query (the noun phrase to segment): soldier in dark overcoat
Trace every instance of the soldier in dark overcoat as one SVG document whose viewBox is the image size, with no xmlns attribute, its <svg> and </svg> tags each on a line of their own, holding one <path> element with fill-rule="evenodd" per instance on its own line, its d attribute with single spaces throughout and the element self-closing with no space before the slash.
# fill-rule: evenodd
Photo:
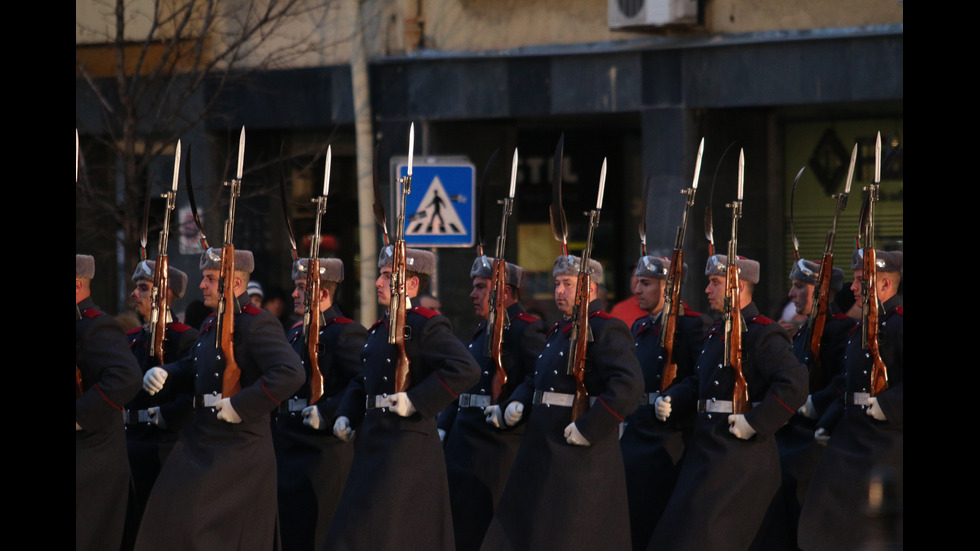
<svg viewBox="0 0 980 551">
<path fill-rule="evenodd" d="M 140 390 L 140 371 L 136 359 L 128 349 L 125 332 L 115 318 L 102 312 L 91 299 L 91 281 L 95 273 L 95 262 L 93 256 L 76 254 L 76 529 L 75 546 L 77 550 L 118 549 L 122 540 L 130 483 L 130 473 L 122 415 L 123 406 Z"/>
<path fill-rule="evenodd" d="M 590 273 L 588 304 L 575 304 L 582 259 L 575 256 L 559 256 L 554 266 L 556 306 L 563 316 L 548 333 L 546 345 L 535 366 L 535 372 L 511 396 L 503 412 L 503 422 L 510 426 L 526 421 L 526 431 L 506 485 L 482 545 L 483 550 L 600 550 L 626 550 L 631 549 L 624 463 L 618 439 L 620 423 L 637 408 L 643 383 L 639 362 L 633 352 L 633 342 L 627 324 L 603 311 L 597 297 L 597 287 L 602 281 L 602 266 L 593 259 L 585 269 Z M 576 308 L 588 308 L 588 326 L 579 328 L 581 337 L 588 338 L 584 378 L 590 405 L 575 421 L 571 418 L 576 386 L 575 376 L 568 374 L 568 362 Z"/>
<path fill-rule="evenodd" d="M 389 344 L 390 311 L 370 328 L 361 356 L 361 370 L 347 388 L 333 424 L 334 435 L 344 440 L 353 441 L 354 459 L 342 497 L 328 532 L 324 550 L 388 549 L 421 550 L 453 549 L 454 543 L 444 452 L 437 428 L 436 417 L 448 404 L 475 384 L 479 377 L 479 367 L 460 340 L 455 336 L 448 318 L 432 310 L 415 305 L 419 292 L 424 289 L 435 270 L 435 257 L 430 251 L 407 249 L 405 290 L 409 305 L 405 315 L 404 347 L 409 361 L 408 389 L 396 393 L 397 344 Z M 392 250 L 390 246 L 381 250 L 376 288 L 379 304 L 388 308 L 392 301 Z"/>
<path fill-rule="evenodd" d="M 150 369 L 144 377 L 143 388 L 153 395 L 174 384 L 178 391 L 193 392 L 194 411 L 162 469 L 148 501 L 136 540 L 136 550 L 175 549 L 231 549 L 265 551 L 278 547 L 276 467 L 270 428 L 270 413 L 303 384 L 303 370 L 300 359 L 287 342 L 280 322 L 271 314 L 251 304 L 245 289 L 255 263 L 251 251 L 235 250 L 235 271 L 228 284 L 237 300 L 226 306 L 234 311 L 233 343 L 235 359 L 240 370 L 240 389 L 231 396 L 223 396 L 222 380 L 228 373 L 222 350 L 216 346 L 216 314 L 205 319 L 192 354 L 174 363 Z M 201 256 L 203 302 L 212 309 L 218 307 L 222 249 L 209 248 Z"/>
<path fill-rule="evenodd" d="M 820 341 L 819 358 L 815 362 L 808 339 L 811 313 L 814 306 L 814 292 L 821 265 L 801 258 L 793 264 L 790 274 L 791 287 L 788 295 L 799 315 L 808 316 L 793 338 L 793 354 L 808 368 L 810 394 L 806 403 L 775 435 L 780 458 L 783 479 L 780 491 L 774 499 L 767 522 L 755 545 L 760 550 L 797 549 L 797 528 L 801 507 L 823 448 L 813 437 L 819 415 L 828 407 L 827 399 L 821 399 L 839 371 L 847 338 L 857 320 L 842 314 L 834 299 L 843 286 L 844 275 L 840 268 L 831 269 L 826 308 Z"/>
<path fill-rule="evenodd" d="M 127 522 L 126 548 L 131 548 L 150 492 L 164 462 L 178 439 L 179 432 L 189 419 L 192 412 L 191 393 L 162 392 L 152 395 L 141 389 L 135 398 L 126 405 L 125 415 L 127 447 L 134 484 L 135 498 L 131 504 Z M 175 319 L 170 308 L 185 292 L 188 278 L 186 273 L 172 266 L 168 266 L 168 287 L 161 299 L 164 307 L 159 314 L 158 330 L 163 330 L 163 359 L 152 356 L 153 341 L 151 331 L 152 303 L 156 261 L 140 261 L 131 277 L 135 285 L 130 295 L 135 310 L 144 324 L 127 332 L 130 348 L 139 363 L 142 375 L 152 367 L 175 362 L 189 353 L 199 334 L 197 330 Z"/>
<path fill-rule="evenodd" d="M 320 297 L 308 297 L 319 319 L 319 333 L 313 337 L 317 347 L 317 366 L 323 381 L 322 395 L 315 403 L 311 403 L 311 389 L 312 363 L 303 321 L 298 322 L 288 333 L 287 340 L 302 359 L 306 378 L 304 383 L 292 397 L 282 403 L 273 414 L 273 440 L 277 458 L 279 515 L 284 550 L 313 550 L 321 547 L 340 498 L 353 458 L 353 448 L 335 437 L 327 420 L 333 419 L 344 390 L 360 368 L 359 355 L 366 339 L 366 329 L 359 323 L 342 315 L 335 301 L 337 290 L 344 277 L 344 263 L 338 258 L 319 258 Z M 309 258 L 295 261 L 292 268 L 294 313 L 303 319 L 306 307 Z"/>
<path fill-rule="evenodd" d="M 524 424 L 505 428 L 500 422 L 500 406 L 533 370 L 536 361 L 544 346 L 544 321 L 527 313 L 519 302 L 524 276 L 524 268 L 506 262 L 504 283 L 496 298 L 505 309 L 505 318 L 494 321 L 503 325 L 500 359 L 507 377 L 499 396 L 493 400 L 492 391 L 496 375 L 496 366 L 489 357 L 488 344 L 490 338 L 487 318 L 491 307 L 489 296 L 492 285 L 494 258 L 482 255 L 475 260 L 471 269 L 472 289 L 470 295 L 476 315 L 483 319 L 478 325 L 468 345 L 469 351 L 482 369 L 479 382 L 453 402 L 439 417 L 440 430 L 446 431 L 445 450 L 457 551 L 478 550 L 507 479 L 524 432 Z"/>
<path fill-rule="evenodd" d="M 635 271 L 633 293 L 640 307 L 647 313 L 632 324 L 631 331 L 636 345 L 635 352 L 644 376 L 644 389 L 636 412 L 627 418 L 620 442 L 625 464 L 633 550 L 644 550 L 670 496 L 679 473 L 685 446 L 693 426 L 693 415 L 673 416 L 665 422 L 655 419 L 654 402 L 661 392 L 667 353 L 661 344 L 664 329 L 665 284 L 671 269 L 671 259 L 646 255 L 638 260 Z M 676 366 L 676 373 L 671 385 L 679 383 L 692 374 L 703 343 L 706 330 L 704 316 L 680 303 L 678 308 L 672 358 Z"/>
<path fill-rule="evenodd" d="M 759 263 L 751 259 L 737 258 L 740 314 L 744 320 L 742 338 L 741 371 L 746 381 L 750 408 L 746 413 L 734 413 L 733 402 L 736 374 L 726 356 L 724 329 L 719 323 L 710 329 L 693 375 L 664 392 L 655 402 L 657 418 L 668 419 L 677 412 L 696 410 L 695 424 L 674 491 L 649 543 L 649 550 L 748 549 L 762 525 L 768 508 L 781 483 L 778 454 L 774 434 L 806 401 L 808 385 L 806 368 L 793 354 L 789 335 L 776 323 L 761 314 L 752 299 L 754 287 L 759 280 Z M 711 309 L 725 311 L 728 257 L 715 254 L 708 259 L 706 270 L 709 282 L 705 290 Z"/>
<path fill-rule="evenodd" d="M 887 389 L 874 395 L 871 391 L 871 357 L 862 342 L 862 330 L 860 322 L 850 334 L 843 359 L 842 394 L 820 419 L 815 436 L 827 446 L 819 461 L 804 502 L 799 525 L 799 547 L 805 551 L 841 550 L 900 547 L 903 540 L 902 502 L 904 477 L 903 460 L 904 323 L 903 298 L 899 291 L 903 270 L 903 251 L 876 251 L 876 289 L 879 309 L 877 346 L 887 371 Z M 862 250 L 857 250 L 851 262 L 855 280 L 851 288 L 859 304 L 863 299 L 862 282 L 865 277 Z"/>
</svg>

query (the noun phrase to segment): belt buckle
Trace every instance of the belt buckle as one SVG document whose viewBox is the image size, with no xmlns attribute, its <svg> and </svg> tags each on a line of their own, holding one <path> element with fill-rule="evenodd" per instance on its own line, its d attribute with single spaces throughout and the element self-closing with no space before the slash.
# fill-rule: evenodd
<svg viewBox="0 0 980 551">
<path fill-rule="evenodd" d="M 149 423 L 150 421 L 149 414 L 149 410 L 138 410 L 137 414 L 138 422 L 141 423 Z"/>
<path fill-rule="evenodd" d="M 222 398 L 222 393 L 212 393 L 210 394 L 205 394 L 200 396 L 201 402 L 201 407 L 206 408 L 210 408 L 215 406 Z"/>
<path fill-rule="evenodd" d="M 471 395 L 469 394 L 461 394 L 459 400 L 459 406 L 462 407 L 469 407 L 470 405 L 470 399 Z"/>
<path fill-rule="evenodd" d="M 307 407 L 308 403 L 307 399 L 301 398 L 290 398 L 287 403 L 288 412 L 294 412 L 301 411 Z"/>
</svg>

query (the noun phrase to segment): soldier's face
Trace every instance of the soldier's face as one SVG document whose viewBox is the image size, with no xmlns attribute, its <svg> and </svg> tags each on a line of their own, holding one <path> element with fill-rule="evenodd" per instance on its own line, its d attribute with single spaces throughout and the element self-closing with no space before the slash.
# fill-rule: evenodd
<svg viewBox="0 0 980 551">
<path fill-rule="evenodd" d="M 640 308 L 650 313 L 655 313 L 663 307 L 664 296 L 663 287 L 661 279 L 641 276 L 642 277 L 634 277 L 633 294 L 637 297 L 638 303 Z"/>
<path fill-rule="evenodd" d="M 294 300 L 294 313 L 302 316 L 305 312 L 305 303 L 306 279 L 299 279 L 295 281 L 295 287 L 291 296 Z"/>
<path fill-rule="evenodd" d="M 569 275 L 560 275 L 555 278 L 555 298 L 557 309 L 565 316 L 570 316 L 573 312 L 575 301 L 577 282 L 577 278 Z"/>
<path fill-rule="evenodd" d="M 855 297 L 856 302 L 860 303 L 863 299 L 862 289 L 863 277 L 863 269 L 854 270 L 854 280 L 851 285 L 850 289 Z"/>
<path fill-rule="evenodd" d="M 130 295 L 134 309 L 145 320 L 149 320 L 151 312 L 151 298 L 153 285 L 151 281 L 145 280 L 139 280 L 134 289 Z"/>
<path fill-rule="evenodd" d="M 720 312 L 724 311 L 724 303 L 726 291 L 726 277 L 718 275 L 710 275 L 708 284 L 705 291 L 711 309 Z"/>
<path fill-rule="evenodd" d="M 796 307 L 796 313 L 802 315 L 809 315 L 812 305 L 814 285 L 793 278 L 791 287 L 788 296 Z"/>
<path fill-rule="evenodd" d="M 475 314 L 481 318 L 487 318 L 489 310 L 489 300 L 490 280 L 483 277 L 477 276 L 473 278 L 472 286 L 472 290 L 469 296 L 471 298 Z"/>
<path fill-rule="evenodd" d="M 218 291 L 218 284 L 220 276 L 219 270 L 202 270 L 203 276 L 202 281 L 199 287 L 202 292 L 205 305 L 213 309 L 217 309 L 219 296 Z"/>
<path fill-rule="evenodd" d="M 392 271 L 390 267 L 385 267 L 380 269 L 380 274 L 375 283 L 377 296 L 379 305 L 387 307 L 390 306 L 391 296 L 391 273 Z"/>
</svg>

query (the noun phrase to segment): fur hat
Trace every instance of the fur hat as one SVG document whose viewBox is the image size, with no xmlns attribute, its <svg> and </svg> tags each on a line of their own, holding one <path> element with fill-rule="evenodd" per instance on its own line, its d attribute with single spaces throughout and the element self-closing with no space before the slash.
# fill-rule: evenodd
<svg viewBox="0 0 980 551">
<path fill-rule="evenodd" d="M 738 257 L 736 263 L 739 269 L 739 278 L 756 285 L 759 281 L 760 277 L 760 265 L 758 261 L 753 260 L 742 257 Z M 706 276 L 714 275 L 727 276 L 727 268 L 728 260 L 727 255 L 716 254 L 708 258 L 705 273 Z"/>
<path fill-rule="evenodd" d="M 875 257 L 877 270 L 884 272 L 896 272 L 903 276 L 903 251 L 884 251 L 879 249 L 875 249 Z M 855 250 L 852 256 L 851 270 L 863 269 L 863 249 L 860 248 Z"/>
<path fill-rule="evenodd" d="M 95 270 L 95 262 L 93 256 L 81 254 L 76 254 L 76 278 L 81 278 L 90 279 L 94 278 Z"/>
<path fill-rule="evenodd" d="M 802 258 L 794 264 L 790 274 L 790 279 L 802 281 L 806 283 L 816 285 L 819 274 L 820 267 L 820 263 L 809 261 Z M 839 291 L 843 288 L 844 276 L 843 271 L 839 268 L 834 267 L 831 272 L 830 289 L 835 292 Z"/>
<path fill-rule="evenodd" d="M 553 276 L 564 275 L 578 276 L 581 265 L 581 258 L 577 256 L 568 255 L 566 256 L 558 256 L 554 264 L 553 272 Z M 590 275 L 592 283 L 601 284 L 603 280 L 603 269 L 600 263 L 594 259 L 590 259 L 589 262 Z"/>
<path fill-rule="evenodd" d="M 639 277 L 646 277 L 660 279 L 667 279 L 670 269 L 671 263 L 670 259 L 663 257 L 658 257 L 647 255 L 639 258 L 635 272 L 635 275 Z"/>
<path fill-rule="evenodd" d="M 335 258 L 319 258 L 319 273 L 321 282 L 329 281 L 338 283 L 343 281 L 344 277 L 344 266 L 342 260 Z M 309 258 L 302 258 L 293 263 L 292 270 L 292 280 L 306 279 L 308 274 Z"/>
<path fill-rule="evenodd" d="M 172 266 L 168 266 L 168 283 L 169 287 L 174 294 L 175 298 L 180 298 L 185 294 L 188 277 L 186 273 Z M 132 276 L 132 281 L 137 282 L 141 280 L 148 280 L 153 282 L 156 265 L 156 261 L 150 260 L 139 262 Z"/>
<path fill-rule="evenodd" d="M 432 276 L 435 271 L 435 257 L 433 253 L 420 249 L 406 248 L 406 270 L 408 271 Z M 391 267 L 393 260 L 393 244 L 383 248 L 379 255 L 378 268 Z"/>
<path fill-rule="evenodd" d="M 204 251 L 201 256 L 200 265 L 200 270 L 220 270 L 221 264 L 222 248 L 211 247 Z M 242 249 L 235 249 L 235 271 L 244 272 L 250 274 L 253 272 L 255 267 L 253 253 L 250 251 Z"/>
<path fill-rule="evenodd" d="M 481 277 L 489 279 L 493 277 L 493 265 L 496 259 L 483 255 L 475 259 L 470 271 L 470 278 Z M 523 287 L 525 274 L 525 270 L 519 266 L 505 261 L 505 283 L 519 289 Z"/>
</svg>

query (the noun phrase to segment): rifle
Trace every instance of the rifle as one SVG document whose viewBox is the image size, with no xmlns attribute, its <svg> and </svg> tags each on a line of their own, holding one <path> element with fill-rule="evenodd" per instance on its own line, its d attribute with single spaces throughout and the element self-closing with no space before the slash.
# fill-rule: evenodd
<svg viewBox="0 0 980 551">
<path fill-rule="evenodd" d="M 584 380 L 584 376 L 588 341 L 593 340 L 590 326 L 588 322 L 590 297 L 591 277 L 590 259 L 595 228 L 597 227 L 602 204 L 607 167 L 606 159 L 604 159 L 601 170 L 596 208 L 589 211 L 589 229 L 585 248 L 581 255 L 581 262 L 577 279 L 575 304 L 573 308 L 569 358 L 567 373 L 575 378 L 576 389 L 572 407 L 571 419 L 573 422 L 589 409 L 589 399 Z"/>
<path fill-rule="evenodd" d="M 744 182 L 744 149 L 739 156 L 738 189 L 737 200 L 725 206 L 732 208 L 732 220 L 726 271 L 726 295 L 724 307 L 724 325 L 725 363 L 733 368 L 735 375 L 735 381 L 733 395 L 733 414 L 745 414 L 751 407 L 746 380 L 742 371 L 742 334 L 744 327 L 740 309 L 739 270 L 737 263 L 737 226 L 742 214 L 743 186 Z"/>
<path fill-rule="evenodd" d="M 326 154 L 323 195 L 313 198 L 312 202 L 316 204 L 315 227 L 307 269 L 307 279 L 304 300 L 304 331 L 311 370 L 310 389 L 310 404 L 316 403 L 323 396 L 324 379 L 319 367 L 319 335 L 321 327 L 322 318 L 319 308 L 321 291 L 320 277 L 319 249 L 321 233 L 321 217 L 326 211 L 332 155 L 329 145 Z"/>
<path fill-rule="evenodd" d="M 487 354 L 494 369 L 494 374 L 491 390 L 491 398 L 493 403 L 497 403 L 508 377 L 503 365 L 502 352 L 503 330 L 510 324 L 503 298 L 503 293 L 506 283 L 506 262 L 504 258 L 508 220 L 512 212 L 516 183 L 518 152 L 515 147 L 512 165 L 510 190 L 508 197 L 502 200 L 503 210 L 500 233 L 496 243 L 496 253 L 492 270 L 492 280 L 488 298 L 489 307 L 488 314 L 488 327 Z"/>
<path fill-rule="evenodd" d="M 848 172 L 843 193 L 832 195 L 836 202 L 836 206 L 831 229 L 827 233 L 826 239 L 816 283 L 814 286 L 812 303 L 806 330 L 805 341 L 810 352 L 811 362 L 810 380 L 811 388 L 817 388 L 823 378 L 823 367 L 820 354 L 822 337 L 829 312 L 829 300 L 830 286 L 833 270 L 833 248 L 839 217 L 845 208 L 851 186 L 858 148 L 856 143 L 853 148 Z"/>
<path fill-rule="evenodd" d="M 702 138 L 697 155 L 692 187 L 680 191 L 685 197 L 685 207 L 683 212 L 681 225 L 677 229 L 674 249 L 671 261 L 670 269 L 666 282 L 663 314 L 663 330 L 661 334 L 661 346 L 664 351 L 664 366 L 661 385 L 661 391 L 666 391 L 676 377 L 677 364 L 673 357 L 673 352 L 678 318 L 683 309 L 681 290 L 683 279 L 684 251 L 683 246 L 685 238 L 688 216 L 694 202 L 696 190 L 698 185 L 704 144 L 704 138 Z"/>
<path fill-rule="evenodd" d="M 244 125 L 241 130 L 236 178 L 223 184 L 230 188 L 229 215 L 225 223 L 218 287 L 218 299 L 216 319 L 216 347 L 224 357 L 225 366 L 222 384 L 222 396 L 228 399 L 241 389 L 240 378 L 241 372 L 234 355 L 233 335 L 234 331 L 234 316 L 237 309 L 237 297 L 234 290 L 235 264 L 235 248 L 233 242 L 235 210 L 236 200 L 239 196 L 243 170 L 245 132 Z"/>
<path fill-rule="evenodd" d="M 76 385 L 76 399 L 80 398 L 84 392 L 83 388 L 81 372 L 76 363 L 75 381 Z M 79 153 L 79 135 L 76 127 L 76 184 L 77 186 L 78 175 Z"/>
<path fill-rule="evenodd" d="M 412 167 L 414 144 L 414 122 L 410 127 L 407 174 L 397 180 L 401 185 L 401 200 L 398 206 L 398 213 L 395 228 L 395 239 L 393 245 L 393 254 L 391 278 L 390 321 L 388 343 L 396 345 L 395 393 L 404 392 L 409 386 L 411 382 L 409 363 L 405 348 L 405 340 L 409 329 L 406 324 L 407 305 L 406 272 L 407 251 L 404 237 L 406 200 L 411 191 Z"/>
<path fill-rule="evenodd" d="M 879 305 L 877 293 L 877 275 L 876 252 L 874 248 L 874 205 L 878 198 L 880 182 L 881 154 L 881 137 L 879 132 L 876 139 L 875 160 L 876 158 L 874 182 L 865 187 L 867 192 L 860 217 L 860 233 L 863 243 L 862 311 L 862 347 L 872 359 L 872 365 L 870 381 L 870 396 L 875 396 L 888 389 L 887 369 L 881 357 L 878 342 L 879 320 Z"/>
<path fill-rule="evenodd" d="M 159 237 L 158 248 L 153 279 L 153 287 L 151 291 L 151 304 L 150 335 L 151 341 L 150 356 L 156 359 L 158 365 L 164 364 L 164 345 L 166 329 L 166 318 L 169 307 L 167 298 L 169 286 L 169 277 L 168 244 L 170 228 L 170 216 L 175 207 L 176 195 L 179 177 L 179 169 L 181 157 L 181 143 L 178 139 L 175 156 L 172 189 L 162 196 L 167 200 L 162 231 Z"/>
</svg>

